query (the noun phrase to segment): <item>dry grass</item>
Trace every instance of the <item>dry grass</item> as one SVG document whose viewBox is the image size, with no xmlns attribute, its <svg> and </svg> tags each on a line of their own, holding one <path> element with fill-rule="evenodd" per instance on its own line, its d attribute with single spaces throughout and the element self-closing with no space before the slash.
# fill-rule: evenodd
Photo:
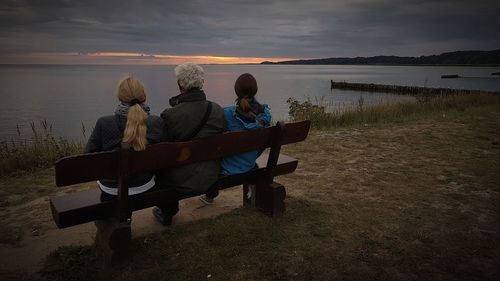
<svg viewBox="0 0 500 281">
<path fill-rule="evenodd" d="M 429 116 L 446 113 L 450 114 L 462 112 L 469 108 L 483 105 L 496 104 L 500 104 L 500 95 L 482 94 L 458 94 L 454 95 L 417 95 L 417 102 L 387 102 L 383 104 L 371 106 L 366 106 L 362 97 L 359 98 L 356 105 L 350 107 L 342 106 L 340 107 L 325 103 L 322 99 L 311 101 L 309 99 L 301 103 L 293 98 L 287 100 L 291 120 L 295 121 L 302 120 L 311 120 L 313 128 L 322 129 L 334 128 L 368 124 L 387 123 L 415 120 Z"/>
<path fill-rule="evenodd" d="M 34 122 L 30 123 L 31 129 L 31 135 L 25 136 L 18 130 L 18 141 L 14 141 L 8 142 L 4 141 L 0 142 L 0 176 L 12 174 L 17 174 L 42 168 L 52 167 L 57 160 L 66 156 L 81 153 L 84 145 L 82 141 L 69 140 L 55 137 L 52 131 L 52 126 L 45 121 L 41 121 L 38 125 Z M 85 137 L 85 129 L 82 125 L 83 133 Z"/>
<path fill-rule="evenodd" d="M 45 267 L 44 276 L 50 280 L 211 280 L 500 280 L 500 185 L 500 106 L 494 104 L 489 106 L 467 107 L 458 114 L 435 115 L 421 120 L 398 123 L 314 131 L 305 142 L 284 148 L 284 153 L 300 158 L 299 168 L 294 174 L 276 179 L 287 187 L 287 211 L 281 219 L 271 219 L 252 210 L 243 208 L 217 218 L 167 228 L 164 232 L 133 241 L 134 258 L 130 263 L 111 271 L 102 269 L 93 248 L 83 247 L 66 247 L 55 252 Z"/>
</svg>

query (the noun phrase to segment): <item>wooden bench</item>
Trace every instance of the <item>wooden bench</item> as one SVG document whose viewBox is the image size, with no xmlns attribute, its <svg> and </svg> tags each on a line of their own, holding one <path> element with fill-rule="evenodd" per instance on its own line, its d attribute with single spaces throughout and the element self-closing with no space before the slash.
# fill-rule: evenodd
<svg viewBox="0 0 500 281">
<path fill-rule="evenodd" d="M 146 150 L 137 152 L 125 147 L 119 150 L 72 156 L 61 159 L 55 164 L 56 186 L 65 186 L 107 178 L 116 178 L 118 182 L 118 194 L 116 199 L 101 201 L 101 191 L 97 188 L 50 198 L 50 205 L 55 223 L 60 229 L 96 220 L 97 231 L 96 243 L 103 253 L 107 262 L 113 264 L 128 257 L 131 235 L 130 225 L 127 221 L 133 211 L 159 205 L 175 198 L 181 200 L 195 195 L 181 195 L 170 189 L 151 191 L 128 197 L 128 177 L 134 174 L 172 168 L 192 163 L 216 159 L 248 151 L 270 149 L 269 153 L 263 154 L 257 161 L 258 167 L 246 173 L 220 177 L 211 189 L 223 189 L 243 185 L 244 205 L 251 205 L 271 216 L 280 216 L 285 210 L 284 199 L 286 194 L 283 186 L 273 181 L 273 177 L 294 172 L 299 160 L 279 153 L 281 146 L 302 141 L 307 137 L 310 126 L 310 120 L 287 124 L 280 122 L 275 126 L 255 131 L 231 132 L 204 139 L 185 142 L 155 144 L 148 146 Z M 245 195 L 251 185 L 255 195 L 250 201 Z"/>
</svg>

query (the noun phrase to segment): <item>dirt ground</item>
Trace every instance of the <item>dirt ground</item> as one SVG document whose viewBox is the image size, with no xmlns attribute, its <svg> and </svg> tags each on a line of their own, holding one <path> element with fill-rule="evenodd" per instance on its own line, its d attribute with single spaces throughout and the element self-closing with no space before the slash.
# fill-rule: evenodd
<svg viewBox="0 0 500 281">
<path fill-rule="evenodd" d="M 0 272 L 16 272 L 23 271 L 29 274 L 33 274 L 40 270 L 47 255 L 61 246 L 80 245 L 92 245 L 95 238 L 96 229 L 94 223 L 88 223 L 64 229 L 58 229 L 52 219 L 48 200 L 50 196 L 45 196 L 24 204 L 3 208 L 1 215 L 4 230 L 0 230 L 3 237 L 0 246 Z M 173 224 L 179 224 L 217 216 L 242 206 L 242 189 L 234 188 L 222 192 L 215 205 L 206 205 L 197 198 L 191 198 L 181 201 L 179 213 L 174 218 Z M 132 232 L 133 238 L 140 237 L 159 232 L 166 228 L 156 222 L 150 208 L 132 213 Z"/>
<path fill-rule="evenodd" d="M 416 121 L 320 131 L 312 131 L 306 142 L 284 148 L 282 152 L 300 159 L 299 167 L 294 174 L 281 177 L 277 180 L 287 187 L 288 200 L 303 200 L 323 206 L 328 216 L 318 235 L 324 239 L 313 260 L 335 265 L 343 270 L 309 264 L 302 258 L 298 264 L 287 262 L 288 267 L 312 267 L 318 280 L 350 278 L 359 279 L 363 276 L 382 278 L 388 276 L 395 280 L 417 280 L 423 274 L 434 279 L 493 280 L 499 276 L 500 254 L 500 111 L 480 109 L 465 116 L 443 116 Z M 2 223 L 0 246 L 0 267 L 5 276 L 21 271 L 32 273 L 40 269 L 47 255 L 59 246 L 92 244 L 96 230 L 92 223 L 61 230 L 57 229 L 52 221 L 46 196 L 21 204 L 2 204 L 0 216 Z M 241 189 L 232 189 L 222 193 L 215 205 L 206 207 L 196 198 L 183 201 L 180 215 L 174 219 L 174 225 L 181 225 L 196 220 L 227 213 L 241 206 Z M 132 230 L 136 238 L 164 229 L 155 222 L 149 209 L 134 213 Z M 287 276 L 288 269 L 280 277 L 285 279 L 304 280 L 300 272 Z M 5 202 L 18 202 L 20 198 L 4 193 Z"/>
</svg>

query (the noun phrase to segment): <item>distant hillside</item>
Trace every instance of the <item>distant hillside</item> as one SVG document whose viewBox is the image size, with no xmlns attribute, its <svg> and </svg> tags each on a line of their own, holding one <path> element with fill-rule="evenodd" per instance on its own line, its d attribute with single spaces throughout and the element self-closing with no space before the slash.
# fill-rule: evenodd
<svg viewBox="0 0 500 281">
<path fill-rule="evenodd" d="M 319 65 L 330 65 L 334 64 L 339 65 L 500 65 L 500 50 L 494 50 L 492 51 L 462 51 L 450 52 L 437 55 L 414 57 L 385 56 L 363 57 L 348 58 L 344 57 L 336 58 L 331 58 L 304 60 L 299 60 L 275 62 L 264 61 L 260 64 L 296 64 Z"/>
</svg>

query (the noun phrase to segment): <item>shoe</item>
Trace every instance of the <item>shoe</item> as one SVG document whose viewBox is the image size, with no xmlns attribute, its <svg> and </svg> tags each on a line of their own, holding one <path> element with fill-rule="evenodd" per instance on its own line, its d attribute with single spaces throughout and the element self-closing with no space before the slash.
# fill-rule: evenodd
<svg viewBox="0 0 500 281">
<path fill-rule="evenodd" d="M 255 188 L 255 185 L 249 185 L 248 187 L 248 191 L 246 195 L 247 197 L 247 199 L 251 199 L 252 195 L 252 189 Z"/>
<path fill-rule="evenodd" d="M 199 197 L 200 201 L 201 201 L 206 204 L 209 205 L 213 204 L 214 203 L 214 199 L 207 196 L 205 195 L 203 195 Z"/>
<path fill-rule="evenodd" d="M 164 213 L 160 208 L 156 207 L 155 206 L 152 210 L 152 212 L 157 221 L 161 223 L 162 225 L 166 226 L 170 226 L 172 223 L 172 216 L 164 214 Z"/>
</svg>

